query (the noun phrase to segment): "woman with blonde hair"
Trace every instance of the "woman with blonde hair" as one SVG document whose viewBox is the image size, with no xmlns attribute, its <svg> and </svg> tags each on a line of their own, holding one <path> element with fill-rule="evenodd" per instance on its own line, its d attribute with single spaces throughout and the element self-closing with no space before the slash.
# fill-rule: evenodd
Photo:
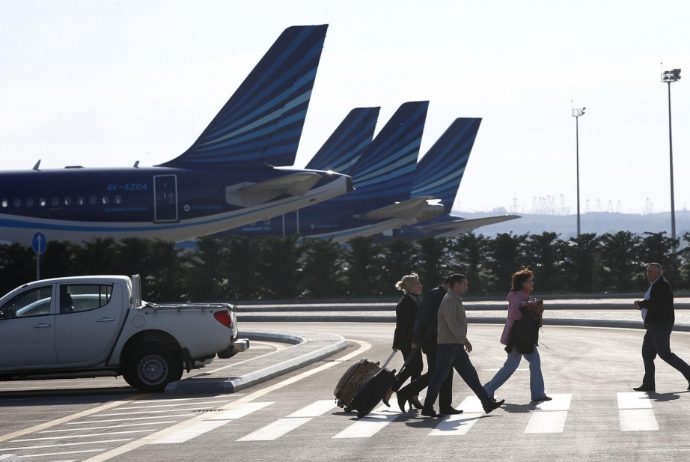
<svg viewBox="0 0 690 462">
<path fill-rule="evenodd" d="M 541 325 L 541 314 L 543 310 L 543 301 L 531 298 L 530 293 L 534 287 L 534 273 L 527 267 L 513 274 L 511 291 L 507 297 L 509 304 L 507 319 L 500 341 L 504 346 L 508 356 L 503 366 L 496 374 L 484 387 L 489 396 L 493 397 L 496 390 L 508 380 L 519 366 L 522 356 L 529 362 L 531 397 L 532 401 L 549 401 L 553 398 L 546 396 L 544 389 L 544 382 L 541 367 L 540 358 L 537 347 L 538 339 L 538 329 Z M 519 335 L 526 330 L 536 330 L 529 341 L 524 341 L 525 336 Z"/>
<path fill-rule="evenodd" d="M 396 326 L 392 348 L 401 351 L 404 360 L 408 359 L 409 355 L 417 352 L 412 349 L 413 331 L 418 309 L 420 304 L 419 296 L 422 292 L 422 286 L 416 273 L 410 273 L 396 283 L 395 287 L 404 293 L 396 307 Z M 423 367 L 423 361 L 420 354 L 415 354 L 408 364 L 397 377 L 394 386 L 388 391 L 383 400 L 384 404 L 388 406 L 393 393 L 398 391 L 408 378 L 414 380 L 420 377 Z M 421 410 L 422 406 L 417 395 L 410 397 L 409 404 Z"/>
</svg>

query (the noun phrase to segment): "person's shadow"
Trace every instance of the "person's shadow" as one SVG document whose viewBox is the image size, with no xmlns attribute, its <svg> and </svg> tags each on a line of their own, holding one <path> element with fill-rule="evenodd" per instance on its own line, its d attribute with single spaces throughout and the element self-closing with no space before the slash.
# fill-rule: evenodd
<svg viewBox="0 0 690 462">
<path fill-rule="evenodd" d="M 658 402 L 662 402 L 671 401 L 679 399 L 681 394 L 690 393 L 690 391 L 680 391 L 682 392 L 662 393 L 657 393 L 653 392 L 647 393 L 650 399 Z"/>
<path fill-rule="evenodd" d="M 504 404 L 501 409 L 509 413 L 527 413 L 536 410 L 538 403 L 530 403 L 528 404 Z"/>
</svg>

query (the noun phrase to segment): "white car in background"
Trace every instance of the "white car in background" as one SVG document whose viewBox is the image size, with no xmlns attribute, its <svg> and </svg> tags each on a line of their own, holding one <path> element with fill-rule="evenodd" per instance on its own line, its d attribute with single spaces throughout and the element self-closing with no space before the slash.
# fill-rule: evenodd
<svg viewBox="0 0 690 462">
<path fill-rule="evenodd" d="M 0 336 L 3 346 L 0 350 L 0 380 L 39 379 L 65 377 L 123 376 L 130 385 L 146 392 L 162 392 L 168 384 L 181 378 L 183 371 L 206 366 L 216 355 L 227 358 L 250 347 L 247 339 L 239 340 L 234 305 L 224 303 L 192 304 L 155 304 L 141 301 L 140 277 L 112 276 L 84 276 L 37 281 L 22 286 L 0 298 Z"/>
</svg>

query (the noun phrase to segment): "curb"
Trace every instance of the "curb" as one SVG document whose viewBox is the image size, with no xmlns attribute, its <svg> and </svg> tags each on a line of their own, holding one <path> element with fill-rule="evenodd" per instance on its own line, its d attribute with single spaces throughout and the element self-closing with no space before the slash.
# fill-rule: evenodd
<svg viewBox="0 0 690 462">
<path fill-rule="evenodd" d="M 347 341 L 341 335 L 333 335 L 338 339 L 335 343 L 319 349 L 248 374 L 244 376 L 233 378 L 228 380 L 203 382 L 199 380 L 195 381 L 187 379 L 169 384 L 165 389 L 165 393 L 174 395 L 189 394 L 224 394 L 233 393 L 269 380 L 306 366 L 343 350 L 347 347 Z M 258 332 L 244 332 L 242 336 L 253 340 L 280 341 L 297 345 L 309 342 L 307 338 L 293 335 Z"/>
<path fill-rule="evenodd" d="M 241 322 L 343 322 L 364 323 L 368 322 L 373 323 L 396 323 L 395 316 L 324 316 L 312 315 L 290 316 L 273 315 L 259 316 L 249 316 L 241 316 Z M 551 318 L 543 320 L 544 325 L 563 326 L 597 327 L 645 329 L 642 321 L 611 320 L 579 319 L 568 319 Z M 468 317 L 466 322 L 474 324 L 505 324 L 505 318 L 501 317 Z M 681 331 L 690 332 L 690 325 L 686 324 L 674 324 L 673 331 Z"/>
</svg>

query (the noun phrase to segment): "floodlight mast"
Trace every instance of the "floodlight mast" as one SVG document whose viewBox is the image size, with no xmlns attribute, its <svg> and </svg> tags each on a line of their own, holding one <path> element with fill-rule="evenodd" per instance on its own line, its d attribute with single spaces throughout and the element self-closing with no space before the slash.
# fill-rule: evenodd
<svg viewBox="0 0 690 462">
<path fill-rule="evenodd" d="M 585 114 L 586 107 L 581 108 L 583 109 L 575 108 L 572 109 L 572 116 L 576 118 L 576 167 L 577 189 L 577 236 L 579 237 L 581 233 L 580 208 L 580 191 L 579 168 L 579 117 Z"/>
<path fill-rule="evenodd" d="M 670 181 L 671 203 L 671 217 L 672 239 L 676 239 L 675 207 L 674 194 L 674 184 L 673 161 L 672 138 L 671 98 L 671 92 L 670 88 L 671 83 L 677 82 L 681 79 L 680 74 L 682 69 L 675 69 L 663 72 L 661 78 L 662 83 L 667 83 L 668 87 L 668 97 L 669 119 L 669 135 L 670 169 Z"/>
</svg>

